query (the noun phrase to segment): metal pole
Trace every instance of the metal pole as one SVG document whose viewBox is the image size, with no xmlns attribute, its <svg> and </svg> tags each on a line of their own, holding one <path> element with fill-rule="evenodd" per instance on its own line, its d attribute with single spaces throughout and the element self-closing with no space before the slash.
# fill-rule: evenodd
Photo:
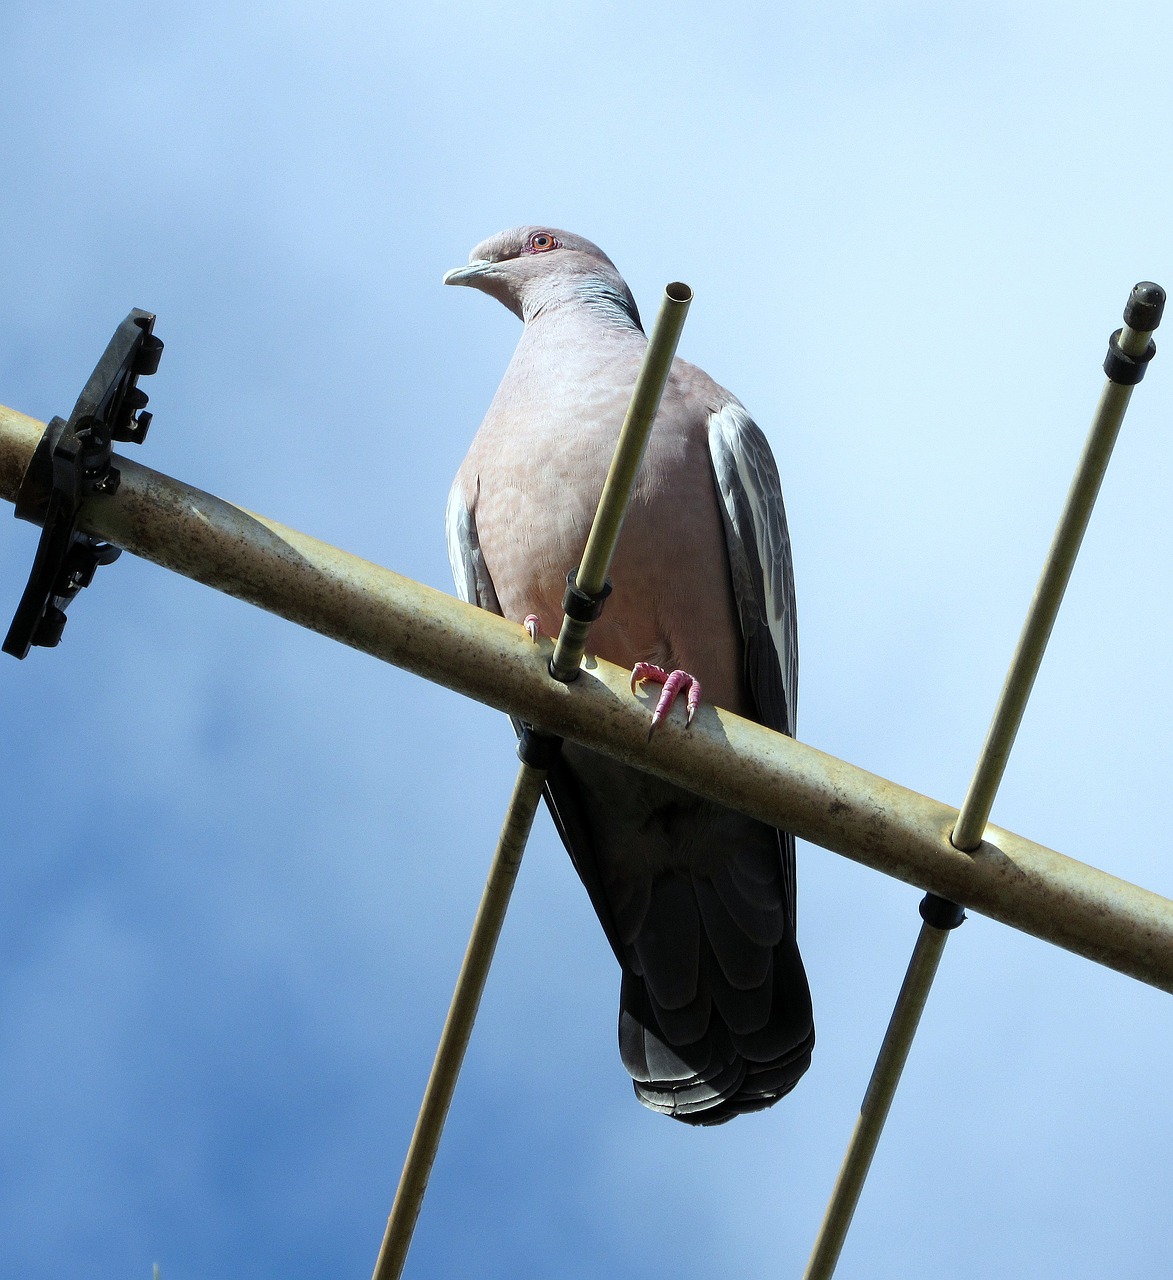
<svg viewBox="0 0 1173 1280">
<path fill-rule="evenodd" d="M 629 690 L 629 672 L 597 658 L 570 686 L 549 678 L 550 641 L 537 645 L 513 623 L 119 456 L 122 483 L 116 495 L 88 499 L 81 512 L 81 528 L 150 561 L 648 772 L 866 865 L 1156 986 L 1173 992 L 1173 902 L 993 825 L 975 854 L 960 853 L 949 841 L 958 810 L 714 706 L 702 704 L 690 730 L 668 720 L 648 744 L 646 708 Z M 45 424 L 0 406 L 0 498 L 11 501 Z M 12 523 L 13 535 L 30 537 L 33 531 Z M 89 603 L 83 594 L 74 608 L 80 613 Z M 28 661 L 53 659 L 35 652 Z"/>
<path fill-rule="evenodd" d="M 829 1204 L 802 1280 L 828 1280 L 833 1274 L 853 1216 L 945 946 L 948 930 L 924 921 L 900 991 Z"/>
<path fill-rule="evenodd" d="M 518 749 L 523 759 L 432 1068 L 374 1271 L 372 1280 L 397 1280 L 401 1276 L 520 864 L 548 772 L 562 740 L 525 729 Z M 578 590 L 593 597 L 601 594 L 692 295 L 687 285 L 669 284 L 646 350 L 595 515 L 577 581 Z M 577 676 L 592 621 L 566 616 L 549 673 L 565 684 Z"/>
<path fill-rule="evenodd" d="M 664 297 L 639 373 L 574 583 L 586 597 L 597 598 L 604 592 L 606 579 L 634 484 L 692 298 L 691 288 L 679 281 L 666 286 Z M 551 662 L 551 675 L 564 682 L 576 679 L 590 623 L 565 615 Z"/>
<path fill-rule="evenodd" d="M 950 839 L 953 847 L 966 852 L 979 851 L 992 806 L 1131 395 L 1153 353 L 1150 337 L 1160 321 L 1165 296 L 1160 287 L 1147 282 L 1135 286 L 1124 312 L 1125 326 L 1111 338 L 1105 369 L 1109 379 L 1102 394 L 971 784 Z M 950 931 L 963 921 L 962 910 L 932 894 L 922 904 L 923 925 L 807 1268 L 803 1280 L 828 1280 L 833 1275 Z"/>
<path fill-rule="evenodd" d="M 373 1273 L 375 1280 L 388 1280 L 402 1273 L 446 1119 L 513 888 L 546 777 L 546 771 L 523 764 L 519 772 L 452 999 Z"/>
<path fill-rule="evenodd" d="M 524 720 L 628 763 L 866 865 L 1165 990 L 1173 991 L 1173 902 L 993 825 L 975 854 L 960 853 L 949 841 L 958 810 L 718 708 L 702 704 L 690 730 L 669 720 L 648 744 L 646 708 L 629 690 L 629 672 L 597 659 L 569 686 L 549 678 L 550 641 L 537 645 L 514 623 L 118 456 L 122 482 L 117 494 L 87 500 L 80 527 L 135 554 Z M 0 406 L 0 498 L 11 501 L 45 424 Z M 31 558 L 32 530 L 12 523 L 13 536 L 28 536 Z M 80 613 L 89 603 L 83 594 L 74 608 Z M 53 659 L 35 652 L 28 661 Z"/>
<path fill-rule="evenodd" d="M 994 715 L 951 839 L 956 848 L 971 852 L 979 845 L 1059 609 L 1135 383 L 1109 380 L 1104 388 L 1065 505 L 1032 600 Z M 1125 311 L 1125 324 L 1116 341 L 1125 357 L 1135 362 L 1144 358 L 1161 317 L 1165 296 L 1158 286 L 1147 282 L 1135 286 Z"/>
</svg>

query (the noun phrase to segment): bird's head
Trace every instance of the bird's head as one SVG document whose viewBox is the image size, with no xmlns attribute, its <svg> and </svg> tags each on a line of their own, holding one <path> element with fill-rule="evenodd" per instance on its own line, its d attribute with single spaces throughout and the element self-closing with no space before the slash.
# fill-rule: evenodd
<svg viewBox="0 0 1173 1280">
<path fill-rule="evenodd" d="M 527 323 L 555 306 L 581 304 L 599 312 L 604 319 L 642 329 L 636 305 L 628 287 L 609 258 L 596 245 L 582 237 L 552 228 L 529 226 L 504 231 L 478 244 L 471 252 L 468 265 L 446 272 L 443 283 L 472 286 L 496 298 Z"/>
</svg>

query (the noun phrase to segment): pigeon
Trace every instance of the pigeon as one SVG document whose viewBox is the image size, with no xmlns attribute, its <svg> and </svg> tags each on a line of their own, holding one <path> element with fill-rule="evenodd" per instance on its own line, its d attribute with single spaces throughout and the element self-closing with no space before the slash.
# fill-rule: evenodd
<svg viewBox="0 0 1173 1280">
<path fill-rule="evenodd" d="M 619 1038 L 621 1058 L 642 1104 L 692 1125 L 711 1125 L 770 1106 L 793 1088 L 810 1064 L 814 1033 L 809 987 L 796 941 L 796 874 L 793 836 L 568 741 L 546 779 L 546 804 L 621 968 Z M 452 487 L 446 514 L 447 549 L 460 598 L 552 636 L 559 630 L 567 572 L 578 566 L 647 342 L 634 298 L 610 259 L 592 242 L 562 230 L 528 225 L 495 235 L 473 248 L 468 265 L 446 273 L 444 283 L 474 287 L 500 301 L 524 322 L 520 341 Z M 674 360 L 612 563 L 613 590 L 587 641 L 591 653 L 653 679 L 703 688 L 708 701 L 787 734 L 795 733 L 798 661 L 791 550 L 777 467 L 765 437 L 740 402 L 697 367 Z"/>
</svg>

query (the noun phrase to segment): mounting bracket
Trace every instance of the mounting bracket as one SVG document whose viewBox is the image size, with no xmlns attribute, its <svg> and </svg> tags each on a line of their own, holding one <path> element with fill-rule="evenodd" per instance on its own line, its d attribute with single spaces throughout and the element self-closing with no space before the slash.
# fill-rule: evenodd
<svg viewBox="0 0 1173 1280">
<path fill-rule="evenodd" d="M 65 609 L 76 594 L 91 583 L 98 566 L 114 562 L 122 549 L 77 530 L 81 502 L 92 495 L 115 493 L 121 476 L 112 463 L 112 442 L 142 443 L 153 415 L 144 410 L 149 397 L 137 387 L 137 378 L 156 372 L 164 345 L 152 332 L 156 315 L 135 308 L 118 327 L 83 390 L 68 421 L 55 416 L 47 426 L 22 479 L 16 502 L 16 517 L 43 526 L 30 576 L 2 647 L 3 651 L 23 660 L 32 646 L 57 646 L 66 622 Z"/>
</svg>

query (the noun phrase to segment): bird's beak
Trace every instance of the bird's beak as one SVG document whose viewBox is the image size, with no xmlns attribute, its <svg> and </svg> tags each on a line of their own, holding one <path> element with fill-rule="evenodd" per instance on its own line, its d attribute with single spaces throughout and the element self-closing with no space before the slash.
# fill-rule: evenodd
<svg viewBox="0 0 1173 1280">
<path fill-rule="evenodd" d="M 446 272 L 443 278 L 444 285 L 475 285 L 494 264 L 491 260 L 474 259 L 465 266 L 452 269 Z"/>
</svg>

